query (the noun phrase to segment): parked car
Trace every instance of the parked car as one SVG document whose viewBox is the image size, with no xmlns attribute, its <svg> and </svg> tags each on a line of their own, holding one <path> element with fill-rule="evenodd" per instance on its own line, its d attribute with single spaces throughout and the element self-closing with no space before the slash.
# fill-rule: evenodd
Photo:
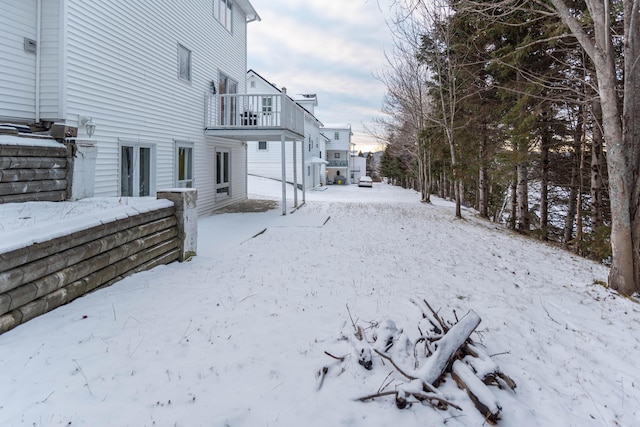
<svg viewBox="0 0 640 427">
<path fill-rule="evenodd" d="M 373 182 L 371 177 L 367 176 L 363 176 L 359 178 L 358 186 L 361 187 L 368 187 L 372 188 L 372 186 Z"/>
</svg>

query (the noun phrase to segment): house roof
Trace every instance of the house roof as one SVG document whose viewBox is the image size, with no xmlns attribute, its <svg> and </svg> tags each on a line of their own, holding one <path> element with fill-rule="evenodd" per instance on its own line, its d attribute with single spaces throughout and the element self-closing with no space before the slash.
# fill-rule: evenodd
<svg viewBox="0 0 640 427">
<path fill-rule="evenodd" d="M 259 73 L 252 69 L 247 70 L 247 74 L 253 74 L 275 89 L 277 91 L 285 95 L 292 101 L 298 105 L 318 123 L 320 127 L 324 126 L 322 122 L 312 113 L 301 104 L 290 96 L 285 92 L 284 92 L 275 85 L 259 74 Z M 301 95 L 306 98 L 309 96 Z M 312 96 L 316 96 L 315 94 Z"/>
<path fill-rule="evenodd" d="M 283 93 L 281 89 L 279 89 L 276 85 L 272 83 L 262 76 L 259 73 L 252 69 L 247 70 L 247 74 L 249 74 L 251 73 L 262 80 L 266 83 L 271 86 L 277 91 L 281 93 Z"/>
<path fill-rule="evenodd" d="M 242 9 L 245 14 L 247 18 L 247 22 L 260 21 L 261 19 L 249 0 L 235 0 L 235 3 Z"/>
<path fill-rule="evenodd" d="M 334 124 L 327 124 L 323 127 L 326 129 L 334 129 L 351 130 L 351 124 L 338 124 L 332 123 Z"/>
</svg>

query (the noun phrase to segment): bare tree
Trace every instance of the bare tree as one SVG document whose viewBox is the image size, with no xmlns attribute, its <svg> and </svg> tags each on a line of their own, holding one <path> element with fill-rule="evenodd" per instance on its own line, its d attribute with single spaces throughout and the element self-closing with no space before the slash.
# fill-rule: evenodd
<svg viewBox="0 0 640 427">
<path fill-rule="evenodd" d="M 430 96 L 433 106 L 424 117 L 426 121 L 440 128 L 448 144 L 450 157 L 450 164 L 453 180 L 452 185 L 456 205 L 455 210 L 456 217 L 461 217 L 462 186 L 460 181 L 459 160 L 456 142 L 456 130 L 459 125 L 456 121 L 462 97 L 460 87 L 463 83 L 464 78 L 461 72 L 465 58 L 458 52 L 454 53 L 451 48 L 454 44 L 454 35 L 452 26 L 448 25 L 452 10 L 448 0 L 398 0 L 394 2 L 399 18 L 395 25 L 410 21 L 415 34 L 419 35 L 420 45 L 416 51 L 419 55 L 420 62 L 428 67 Z"/>
<path fill-rule="evenodd" d="M 426 90 L 427 68 L 424 64 L 417 60 L 416 54 L 420 41 L 420 32 L 413 20 L 397 17 L 391 28 L 394 36 L 394 45 L 392 51 L 385 54 L 388 67 L 377 76 L 380 81 L 384 83 L 387 89 L 383 110 L 388 115 L 389 119 L 384 125 L 388 133 L 396 136 L 390 143 L 401 144 L 403 151 L 414 159 L 416 164 L 415 173 L 422 196 L 422 201 L 430 203 L 430 192 L 431 186 L 429 145 L 423 136 L 425 125 L 425 117 L 429 108 L 429 101 Z M 405 138 L 396 138 L 400 134 Z"/>
</svg>

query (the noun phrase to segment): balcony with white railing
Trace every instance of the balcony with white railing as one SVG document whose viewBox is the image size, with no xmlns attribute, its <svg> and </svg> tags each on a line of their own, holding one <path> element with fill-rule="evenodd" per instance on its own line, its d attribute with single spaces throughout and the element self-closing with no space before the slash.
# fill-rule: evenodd
<svg viewBox="0 0 640 427">
<path fill-rule="evenodd" d="M 346 168 L 349 166 L 349 162 L 346 160 L 329 160 L 327 166 L 327 167 L 338 168 Z"/>
<path fill-rule="evenodd" d="M 304 140 L 304 109 L 284 94 L 231 94 L 215 95 L 207 94 L 205 101 L 205 134 L 212 136 L 247 141 L 277 141 L 284 137 L 287 140 Z"/>
</svg>

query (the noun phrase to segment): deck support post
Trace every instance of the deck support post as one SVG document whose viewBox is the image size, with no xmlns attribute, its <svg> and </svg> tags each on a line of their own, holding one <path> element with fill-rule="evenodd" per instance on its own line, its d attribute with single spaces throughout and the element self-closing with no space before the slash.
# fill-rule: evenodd
<svg viewBox="0 0 640 427">
<path fill-rule="evenodd" d="M 282 174 L 281 178 L 282 188 L 282 215 L 286 215 L 286 161 L 285 146 L 286 148 L 285 140 L 285 136 L 283 133 L 281 136 L 281 158 Z"/>
<path fill-rule="evenodd" d="M 293 176 L 294 198 L 294 208 L 298 208 L 298 194 L 297 171 L 297 150 L 296 146 L 297 142 L 295 139 L 293 142 L 293 147 L 292 151 L 293 155 Z"/>
<path fill-rule="evenodd" d="M 302 180 L 302 204 L 304 205 L 306 202 L 306 181 L 305 177 L 306 177 L 305 156 L 305 144 L 304 140 L 302 140 L 301 144 L 301 148 Z"/>
</svg>

